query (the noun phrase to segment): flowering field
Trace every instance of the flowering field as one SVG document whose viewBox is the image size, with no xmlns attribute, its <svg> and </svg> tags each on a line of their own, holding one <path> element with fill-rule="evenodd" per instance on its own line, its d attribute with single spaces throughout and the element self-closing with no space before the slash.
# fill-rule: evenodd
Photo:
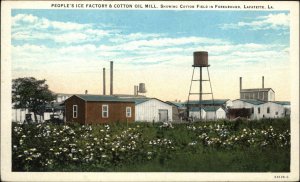
<svg viewBox="0 0 300 182">
<path fill-rule="evenodd" d="M 289 119 L 276 119 L 278 120 L 247 121 L 237 121 L 233 122 L 223 121 L 206 123 L 178 124 L 168 125 L 144 123 L 93 125 L 79 125 L 75 124 L 59 125 L 40 124 L 24 125 L 13 123 L 12 132 L 12 171 L 19 171 L 167 171 L 216 171 L 255 171 L 259 172 L 268 171 L 289 171 L 290 159 L 290 130 Z"/>
</svg>

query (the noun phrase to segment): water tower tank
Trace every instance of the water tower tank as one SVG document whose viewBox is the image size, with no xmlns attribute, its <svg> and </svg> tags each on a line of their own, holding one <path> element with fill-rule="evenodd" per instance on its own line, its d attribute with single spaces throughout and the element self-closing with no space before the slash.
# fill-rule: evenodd
<svg viewBox="0 0 300 182">
<path fill-rule="evenodd" d="M 139 83 L 139 93 L 146 93 L 145 83 Z"/>
<path fill-rule="evenodd" d="M 192 66 L 197 67 L 206 67 L 210 66 L 208 64 L 208 52 L 204 51 L 196 51 L 198 52 L 194 52 L 194 65 Z"/>
</svg>

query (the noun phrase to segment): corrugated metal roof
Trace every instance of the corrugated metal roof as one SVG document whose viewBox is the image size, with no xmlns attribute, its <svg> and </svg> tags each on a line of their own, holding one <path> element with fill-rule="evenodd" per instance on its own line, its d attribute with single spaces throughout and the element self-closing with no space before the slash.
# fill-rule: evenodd
<svg viewBox="0 0 300 182">
<path fill-rule="evenodd" d="M 200 103 L 200 104 L 205 105 L 221 105 L 226 104 L 226 102 L 230 99 L 217 99 L 215 100 L 202 100 Z M 189 104 L 199 104 L 199 101 L 195 100 L 191 100 L 190 102 L 189 100 Z M 187 101 L 182 104 L 185 104 L 186 106 L 187 103 Z"/>
<path fill-rule="evenodd" d="M 275 103 L 282 105 L 290 105 L 290 101 L 269 101 Z"/>
<path fill-rule="evenodd" d="M 74 95 L 86 101 L 101 101 L 118 102 L 135 102 L 131 99 L 119 98 L 119 97 L 108 95 L 97 95 L 81 94 L 83 95 L 79 94 L 78 95 Z"/>
<path fill-rule="evenodd" d="M 267 102 L 255 99 L 236 99 L 239 100 L 255 105 L 258 105 L 266 103 Z"/>
</svg>

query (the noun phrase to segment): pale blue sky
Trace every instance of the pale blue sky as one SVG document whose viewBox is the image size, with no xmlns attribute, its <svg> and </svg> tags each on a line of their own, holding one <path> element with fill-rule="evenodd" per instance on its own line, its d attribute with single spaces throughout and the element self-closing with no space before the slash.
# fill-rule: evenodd
<svg viewBox="0 0 300 182">
<path fill-rule="evenodd" d="M 249 80 L 248 87 L 258 87 L 262 84 L 255 83 L 263 74 L 266 78 L 266 85 L 273 88 L 281 100 L 288 100 L 289 96 L 280 94 L 290 88 L 289 82 L 277 87 L 274 83 L 279 74 L 282 81 L 290 75 L 283 75 L 289 72 L 289 36 L 290 38 L 289 11 L 191 11 L 151 10 L 147 11 L 127 10 L 12 10 L 12 69 L 13 77 L 30 76 L 47 79 L 52 90 L 56 92 L 79 93 L 86 89 L 93 93 L 101 94 L 101 73 L 102 67 L 110 68 L 108 61 L 113 60 L 115 64 L 115 81 L 117 93 L 133 93 L 133 85 L 144 81 L 148 87 L 148 95 L 165 100 L 186 99 L 192 68 L 192 55 L 194 51 L 208 51 L 213 84 L 217 97 L 235 99 L 238 95 L 238 77 L 242 76 Z M 177 90 L 173 96 L 169 94 L 169 88 Z M 165 83 L 165 89 L 159 88 Z M 180 89 L 175 85 L 180 84 Z M 180 74 L 179 78 L 173 79 Z M 228 89 L 223 88 L 228 85 Z"/>
</svg>

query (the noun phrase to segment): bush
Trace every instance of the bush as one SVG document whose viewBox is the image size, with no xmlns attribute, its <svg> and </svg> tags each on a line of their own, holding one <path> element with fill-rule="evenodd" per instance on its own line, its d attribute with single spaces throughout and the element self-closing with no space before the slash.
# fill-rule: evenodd
<svg viewBox="0 0 300 182">
<path fill-rule="evenodd" d="M 175 124 L 171 127 L 166 127 L 159 123 L 152 124 L 152 123 L 123 123 L 91 125 L 81 125 L 74 123 L 69 123 L 65 125 L 39 124 L 34 124 L 24 125 L 13 123 L 12 132 L 12 167 L 13 171 L 119 171 L 125 170 L 125 166 L 144 165 L 151 171 L 161 170 L 170 171 L 193 171 L 198 170 L 203 171 L 218 171 L 222 170 L 243 171 L 262 171 L 269 170 L 280 171 L 281 169 L 285 171 L 289 169 L 289 158 L 290 142 L 289 121 L 287 118 L 279 119 L 256 121 L 252 121 L 238 120 L 234 122 L 227 120 L 207 123 Z M 219 157 L 217 163 L 221 166 L 205 164 L 205 161 L 212 160 L 215 156 Z M 274 161 L 274 155 L 283 163 L 279 165 L 273 165 Z M 220 167 L 229 163 L 237 166 L 228 169 Z M 253 160 L 261 161 L 255 168 Z M 231 154 L 237 154 L 236 161 Z M 183 168 L 178 169 L 179 162 Z M 142 170 L 131 167 L 132 170 Z M 266 166 L 262 161 L 267 162 Z M 205 166 L 210 168 L 205 170 Z"/>
</svg>

